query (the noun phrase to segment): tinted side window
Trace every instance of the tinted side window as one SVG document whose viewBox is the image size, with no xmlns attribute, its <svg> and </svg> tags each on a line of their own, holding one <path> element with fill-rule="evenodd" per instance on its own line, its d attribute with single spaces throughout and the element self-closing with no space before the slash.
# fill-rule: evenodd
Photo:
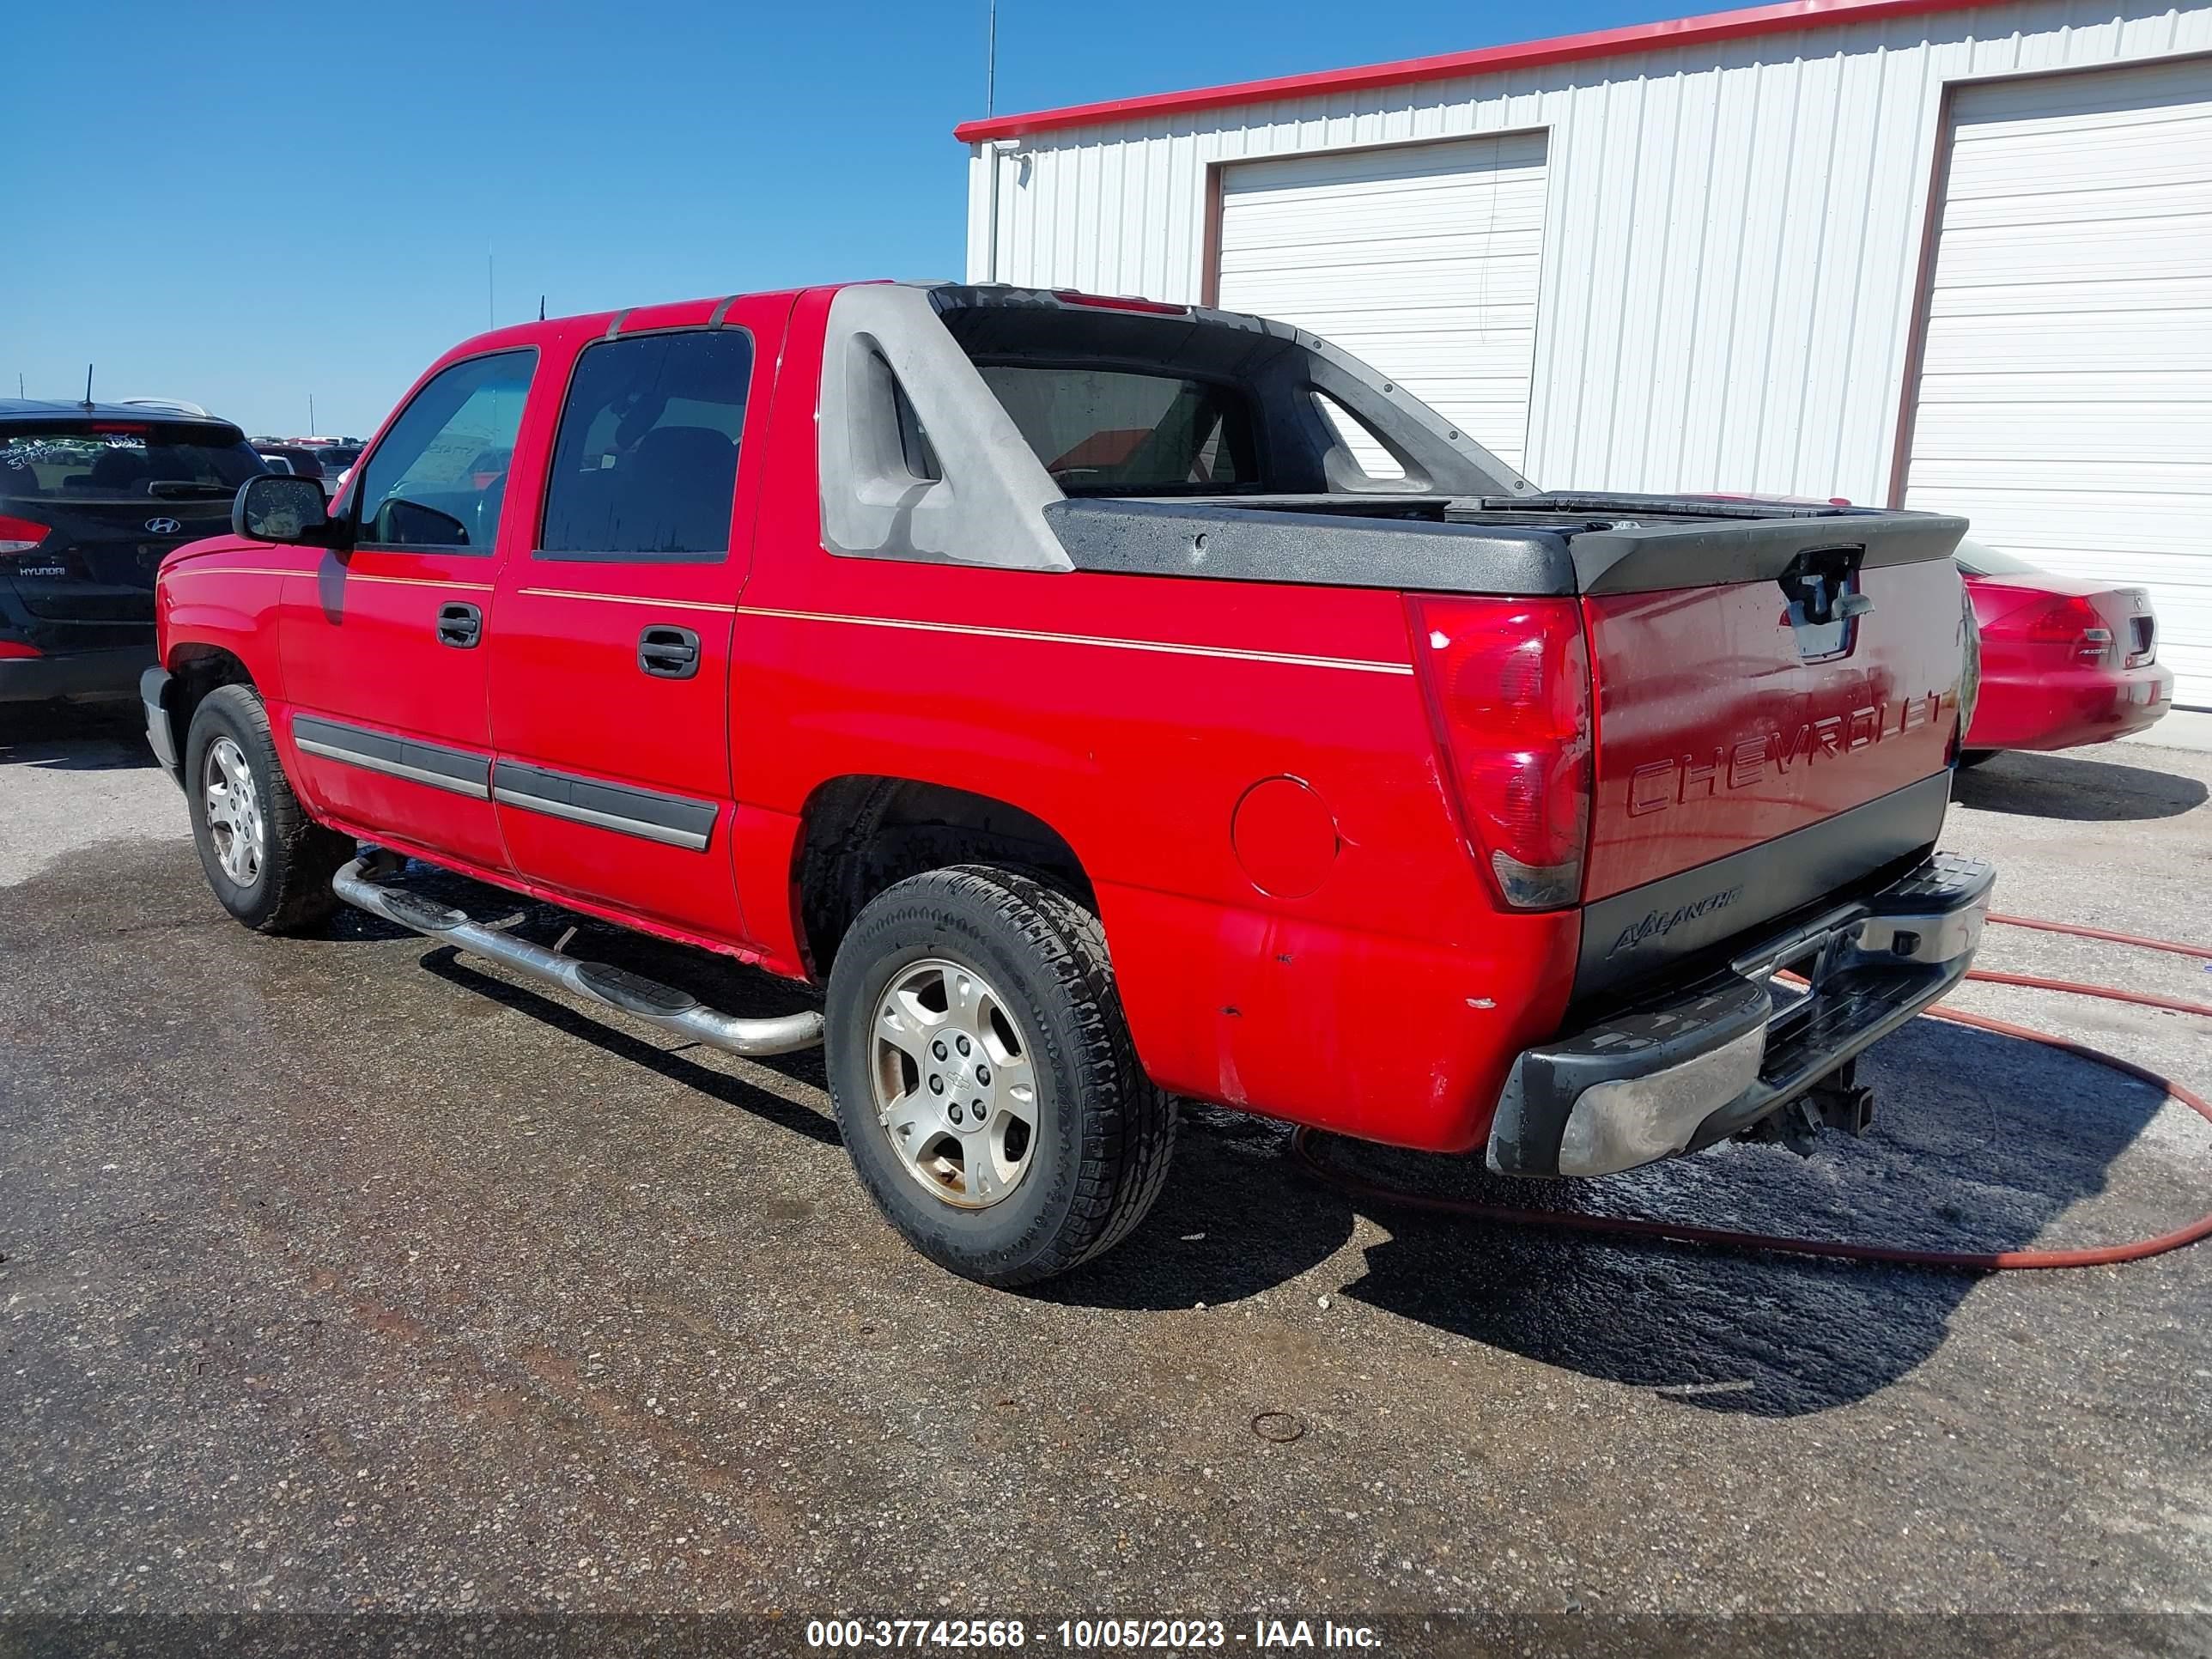
<svg viewBox="0 0 2212 1659">
<path fill-rule="evenodd" d="M 537 356 L 532 349 L 471 359 L 443 370 L 420 391 L 369 455 L 355 495 L 359 509 L 359 544 L 453 548 L 489 555 L 495 543 L 513 450 Z"/>
<path fill-rule="evenodd" d="M 751 341 L 743 331 L 729 329 L 641 336 L 592 343 L 578 357 L 554 450 L 539 545 L 541 557 L 717 559 L 727 554 L 734 486 L 753 356 Z"/>
</svg>

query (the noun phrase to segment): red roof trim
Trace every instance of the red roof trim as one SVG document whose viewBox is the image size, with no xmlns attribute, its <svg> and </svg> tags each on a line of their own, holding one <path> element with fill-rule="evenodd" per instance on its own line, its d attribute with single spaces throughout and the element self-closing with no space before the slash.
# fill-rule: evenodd
<svg viewBox="0 0 2212 1659">
<path fill-rule="evenodd" d="M 1825 26 L 1974 9 L 1995 0 L 1786 0 L 1782 3 L 1389 63 L 1088 104 L 962 123 L 953 133 L 963 143 L 1021 137 L 1062 128 L 1126 122 L 1161 115 L 1289 98 L 1306 97 L 1487 73 Z"/>
</svg>

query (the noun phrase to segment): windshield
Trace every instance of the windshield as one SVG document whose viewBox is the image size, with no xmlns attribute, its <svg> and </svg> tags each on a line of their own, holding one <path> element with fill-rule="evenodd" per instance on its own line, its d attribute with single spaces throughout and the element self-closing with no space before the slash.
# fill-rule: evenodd
<svg viewBox="0 0 2212 1659">
<path fill-rule="evenodd" d="M 269 470 L 234 428 L 179 422 L 87 421 L 43 427 L 0 428 L 0 495 L 19 499 L 99 500 L 228 496 L 248 477 Z"/>
<path fill-rule="evenodd" d="M 313 453 L 328 472 L 335 473 L 351 466 L 358 460 L 362 451 L 359 446 L 331 446 L 316 448 Z"/>
<path fill-rule="evenodd" d="M 1954 560 L 1962 571 L 1969 574 L 1987 577 L 2038 575 L 2046 574 L 2039 568 L 2014 556 L 1972 541 L 1961 541 L 1954 551 Z"/>
</svg>

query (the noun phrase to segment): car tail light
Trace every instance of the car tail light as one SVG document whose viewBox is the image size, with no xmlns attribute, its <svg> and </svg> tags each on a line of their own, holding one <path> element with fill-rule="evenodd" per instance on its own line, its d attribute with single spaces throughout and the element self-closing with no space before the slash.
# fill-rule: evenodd
<svg viewBox="0 0 2212 1659">
<path fill-rule="evenodd" d="M 35 550 L 49 535 L 49 526 L 27 520 L 0 515 L 0 556 Z"/>
<path fill-rule="evenodd" d="M 2075 659 L 2088 663 L 2104 662 L 2112 653 L 2115 639 L 2103 616 L 2088 599 L 2076 596 L 2057 599 L 2029 624 L 2026 637 L 2033 643 L 2068 645 Z"/>
<path fill-rule="evenodd" d="M 24 642 L 0 639 L 0 660 L 13 660 L 36 658 L 42 654 L 37 647 Z"/>
<path fill-rule="evenodd" d="M 1463 837 L 1510 908 L 1534 910 L 1569 907 L 1579 900 L 1590 817 L 1592 755 L 1590 665 L 1579 607 L 1574 600 L 1413 598 L 1407 601 L 1416 664 Z"/>
</svg>

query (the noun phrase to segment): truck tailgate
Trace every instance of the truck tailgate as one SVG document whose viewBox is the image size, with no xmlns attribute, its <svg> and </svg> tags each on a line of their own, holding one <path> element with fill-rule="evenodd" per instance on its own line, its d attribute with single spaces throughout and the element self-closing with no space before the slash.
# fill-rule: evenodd
<svg viewBox="0 0 2212 1659">
<path fill-rule="evenodd" d="M 1927 844 L 1940 828 L 1958 710 L 1962 619 L 1960 577 L 1948 554 L 1962 526 L 1955 520 L 1906 521 L 1903 539 L 1881 545 L 1882 522 L 1844 520 L 1730 526 L 1733 553 L 1707 560 L 1717 582 L 1649 586 L 1685 573 L 1663 531 L 1624 556 L 1591 558 L 1583 602 L 1595 690 L 1595 792 L 1583 896 L 1588 911 L 1581 991 L 1597 990 L 1832 894 Z"/>
</svg>

